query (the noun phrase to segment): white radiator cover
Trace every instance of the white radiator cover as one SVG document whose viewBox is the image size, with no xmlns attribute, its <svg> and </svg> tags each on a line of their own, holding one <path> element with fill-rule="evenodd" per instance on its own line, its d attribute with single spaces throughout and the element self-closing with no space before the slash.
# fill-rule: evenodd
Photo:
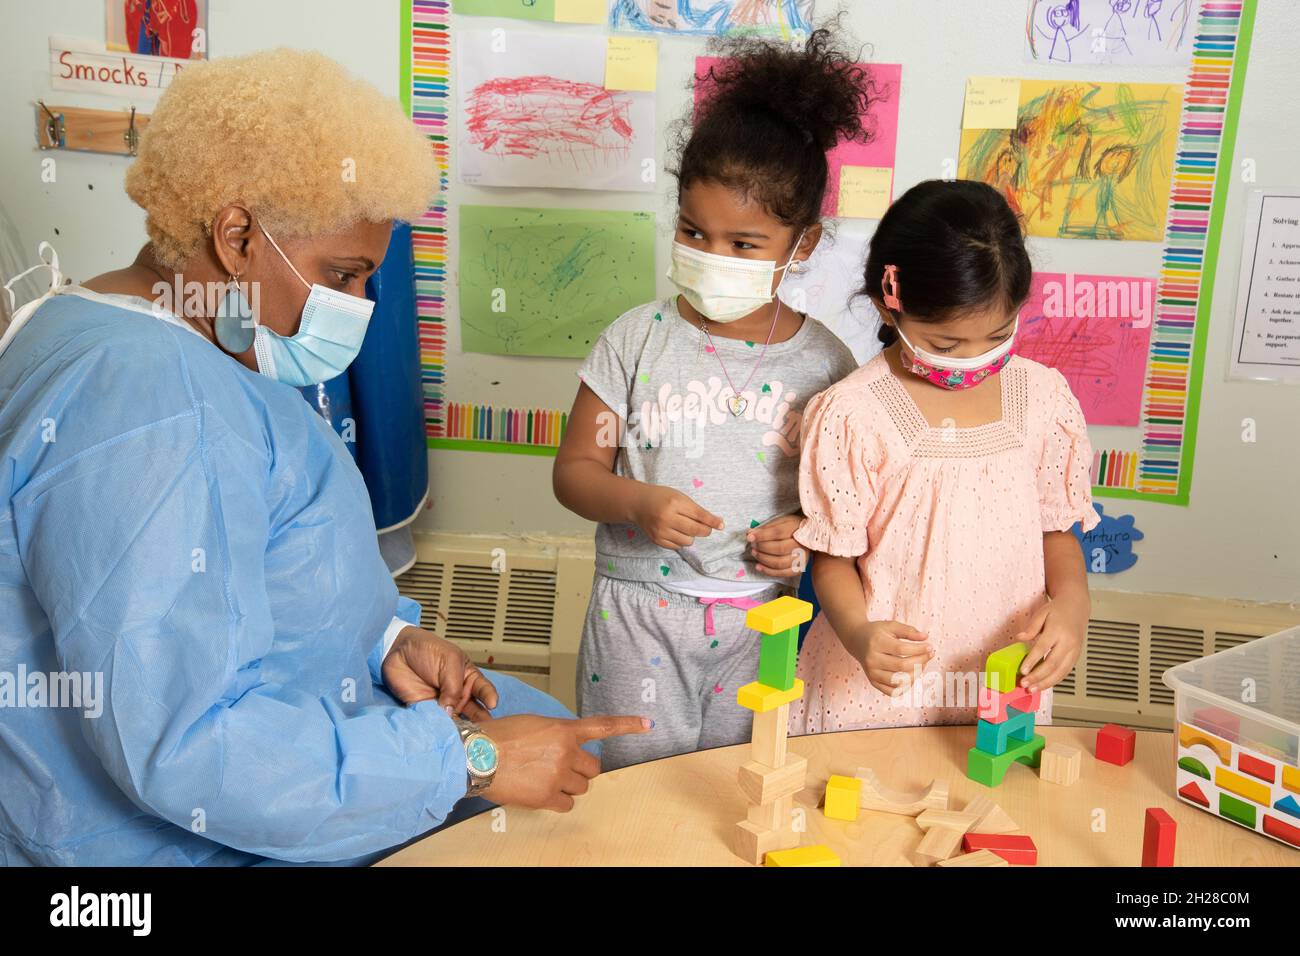
<svg viewBox="0 0 1300 956">
<path fill-rule="evenodd" d="M 423 626 L 464 646 L 475 662 L 517 676 L 574 708 L 576 658 L 594 570 L 593 541 L 588 537 L 536 536 L 532 537 L 432 533 L 416 534 L 417 564 L 397 579 L 399 590 L 423 604 Z M 1171 594 L 1149 594 L 1093 589 L 1088 641 L 1073 672 L 1055 690 L 1054 717 L 1067 722 L 1118 722 L 1135 727 L 1171 728 L 1173 696 L 1159 676 L 1176 664 L 1300 624 L 1300 606 L 1218 600 Z"/>
</svg>

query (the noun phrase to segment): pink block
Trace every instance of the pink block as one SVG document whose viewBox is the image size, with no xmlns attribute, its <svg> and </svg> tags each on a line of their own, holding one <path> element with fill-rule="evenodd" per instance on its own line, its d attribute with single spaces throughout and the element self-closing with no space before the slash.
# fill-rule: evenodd
<svg viewBox="0 0 1300 956">
<path fill-rule="evenodd" d="M 1008 719 L 1007 707 L 1012 707 L 1023 713 L 1036 711 L 1040 705 L 1041 691 L 1029 692 L 1025 687 L 1018 687 L 1008 692 L 1000 692 L 981 685 L 979 693 L 979 718 L 993 724 L 1001 723 Z"/>
</svg>

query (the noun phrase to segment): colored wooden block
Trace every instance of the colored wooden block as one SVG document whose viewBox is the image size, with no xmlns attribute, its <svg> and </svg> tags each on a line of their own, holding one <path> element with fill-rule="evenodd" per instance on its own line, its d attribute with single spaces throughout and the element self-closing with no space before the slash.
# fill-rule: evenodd
<svg viewBox="0 0 1300 956">
<path fill-rule="evenodd" d="M 964 831 L 941 826 L 936 826 L 927 830 L 921 842 L 916 851 L 917 856 L 933 864 L 950 858 L 957 854 L 962 842 Z"/>
<path fill-rule="evenodd" d="M 811 603 L 786 595 L 752 609 L 746 613 L 746 626 L 763 634 L 773 635 L 794 628 L 812 619 L 813 607 Z"/>
<path fill-rule="evenodd" d="M 768 852 L 765 857 L 764 865 L 771 867 L 839 867 L 841 863 L 839 858 L 830 848 L 823 845 L 815 845 L 806 847 Z"/>
<path fill-rule="evenodd" d="M 885 787 L 871 768 L 859 768 L 856 775 L 861 781 L 859 804 L 862 808 L 912 816 L 916 816 L 927 809 L 948 809 L 948 782 L 944 780 L 935 780 L 927 787 L 915 793 L 901 793 Z"/>
<path fill-rule="evenodd" d="M 1286 789 L 1295 793 L 1300 794 L 1300 768 L 1289 766 L 1282 766 L 1282 786 Z"/>
<path fill-rule="evenodd" d="M 1274 808 L 1295 817 L 1300 818 L 1300 805 L 1293 796 L 1288 795 L 1279 800 L 1274 804 Z"/>
<path fill-rule="evenodd" d="M 788 731 L 789 704 L 784 704 L 773 710 L 756 712 L 753 716 L 751 742 L 751 760 L 771 768 L 782 768 L 786 762 Z"/>
<path fill-rule="evenodd" d="M 1170 867 L 1174 865 L 1177 824 L 1163 808 L 1147 808 L 1145 817 L 1144 838 L 1142 860 L 1142 867 Z"/>
<path fill-rule="evenodd" d="M 1268 807 L 1271 801 L 1271 791 L 1269 787 L 1263 784 L 1236 773 L 1223 767 L 1217 767 L 1215 774 L 1215 784 L 1220 788 L 1236 795 Z"/>
<path fill-rule="evenodd" d="M 807 759 L 791 752 L 782 768 L 773 768 L 754 762 L 747 762 L 740 767 L 738 773 L 738 785 L 750 803 L 768 804 L 783 796 L 793 795 L 803 788 L 807 770 Z"/>
<path fill-rule="evenodd" d="M 784 691 L 790 690 L 794 685 L 796 668 L 799 630 L 797 626 L 775 634 L 761 636 L 758 676 L 758 683 Z"/>
<path fill-rule="evenodd" d="M 1192 773 L 1204 778 L 1210 781 L 1211 777 L 1208 769 L 1203 762 L 1194 757 L 1188 756 L 1182 756 L 1178 762 L 1178 767 Z"/>
<path fill-rule="evenodd" d="M 1219 797 L 1219 815 L 1253 829 L 1256 825 L 1256 810 L 1254 806 L 1225 793 L 1220 792 Z"/>
<path fill-rule="evenodd" d="M 973 831 L 996 834 L 1013 832 L 1019 829 L 1018 825 L 988 794 L 979 794 L 967 804 L 962 812 L 975 817 L 975 822 L 969 829 Z"/>
<path fill-rule="evenodd" d="M 1237 741 L 1240 730 L 1240 717 L 1236 714 L 1221 708 L 1212 707 L 1199 709 L 1193 712 L 1191 722 L 1198 727 L 1233 742 Z"/>
<path fill-rule="evenodd" d="M 990 754 L 999 755 L 1005 753 L 1012 738 L 1021 741 L 1029 741 L 1034 737 L 1035 716 L 1033 712 L 1021 712 L 1008 707 L 1010 716 L 1004 722 L 992 723 L 982 720 L 978 722 L 976 744 L 977 748 Z"/>
<path fill-rule="evenodd" d="M 1224 740 L 1219 739 L 1191 725 L 1180 723 L 1178 731 L 1180 747 L 1188 747 L 1198 744 L 1204 744 L 1216 753 L 1221 763 L 1231 766 L 1231 744 Z"/>
<path fill-rule="evenodd" d="M 1046 744 L 1042 735 L 1035 735 L 1030 741 L 1014 743 L 1003 755 L 993 755 L 972 747 L 968 752 L 967 774 L 969 778 L 987 786 L 992 787 L 1000 785 L 1010 765 L 1014 762 L 1020 762 L 1035 768 L 1039 766 L 1041 752 Z"/>
<path fill-rule="evenodd" d="M 824 813 L 828 818 L 850 821 L 856 820 L 858 816 L 861 787 L 861 780 L 855 777 L 832 775 L 827 782 L 824 805 Z"/>
<path fill-rule="evenodd" d="M 1041 702 L 1041 691 L 1029 691 L 1023 687 L 1017 687 L 1008 692 L 997 691 L 982 685 L 979 689 L 979 705 L 978 718 L 993 723 L 1000 723 L 1008 719 L 1008 707 L 1019 711 L 1035 712 L 1039 707 Z"/>
<path fill-rule="evenodd" d="M 1133 730 L 1114 724 L 1106 724 L 1096 732 L 1096 759 L 1121 766 L 1132 761 L 1135 751 L 1136 734 Z"/>
<path fill-rule="evenodd" d="M 756 681 L 739 687 L 737 701 L 740 706 L 756 713 L 767 712 L 789 704 L 803 696 L 804 684 L 801 680 L 796 679 L 789 690 L 780 690 Z"/>
<path fill-rule="evenodd" d="M 790 829 L 775 830 L 762 828 L 746 819 L 736 824 L 733 833 L 733 852 L 742 859 L 755 865 L 762 864 L 767 853 L 777 850 L 788 849 L 798 845 L 800 834 Z"/>
<path fill-rule="evenodd" d="M 986 849 L 999 856 L 1011 864 L 1022 865 L 1036 865 L 1037 859 L 1036 846 L 1031 838 L 1024 835 L 968 833 L 963 837 L 962 847 L 967 853 Z"/>
<path fill-rule="evenodd" d="M 984 686 L 1002 692 L 1012 691 L 1017 685 L 1019 668 L 1028 652 L 1029 644 L 1017 642 L 991 653 L 986 659 L 984 671 Z"/>
<path fill-rule="evenodd" d="M 1276 782 L 1277 772 L 1277 766 L 1265 760 L 1256 757 L 1241 750 L 1238 754 L 1238 770 L 1271 784 Z"/>
<path fill-rule="evenodd" d="M 1300 828 L 1271 815 L 1266 813 L 1263 820 L 1263 832 L 1278 839 L 1300 848 Z"/>
<path fill-rule="evenodd" d="M 1065 744 L 1053 742 L 1044 748 L 1041 760 L 1040 779 L 1047 782 L 1066 786 L 1073 785 L 1078 779 L 1081 766 L 1081 750 Z"/>
<path fill-rule="evenodd" d="M 967 853 L 945 860 L 938 861 L 937 866 L 944 867 L 1006 867 L 1010 865 L 1006 860 L 989 850 L 982 849 L 972 853 Z"/>
<path fill-rule="evenodd" d="M 1200 786 L 1194 781 L 1189 781 L 1187 784 L 1178 790 L 1178 794 L 1188 800 L 1208 809 L 1210 806 L 1210 801 L 1205 795 Z"/>
</svg>

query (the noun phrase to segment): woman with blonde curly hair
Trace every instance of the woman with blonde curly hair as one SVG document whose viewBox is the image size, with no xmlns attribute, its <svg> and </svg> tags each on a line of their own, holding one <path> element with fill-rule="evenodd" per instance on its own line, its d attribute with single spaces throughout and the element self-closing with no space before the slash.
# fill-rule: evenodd
<svg viewBox="0 0 1300 956">
<path fill-rule="evenodd" d="M 0 342 L 0 699 L 8 707 L 0 726 L 0 863 L 178 865 L 290 861 L 358 861 L 400 844 L 442 823 L 462 796 L 480 794 L 497 803 L 566 810 L 598 771 L 598 760 L 581 748 L 603 735 L 641 731 L 638 718 L 573 719 L 556 701 L 504 675 L 485 676 L 456 646 L 418 627 L 419 605 L 398 595 L 379 552 L 365 485 L 340 440 L 293 387 L 338 376 L 358 352 L 371 310 L 364 284 L 385 256 L 393 220 L 418 217 L 437 187 L 427 143 L 394 102 L 319 54 L 281 50 L 188 66 L 161 99 L 125 181 L 128 194 L 145 210 L 149 242 L 129 267 L 64 287 L 53 259 L 51 291 L 17 312 Z"/>
</svg>

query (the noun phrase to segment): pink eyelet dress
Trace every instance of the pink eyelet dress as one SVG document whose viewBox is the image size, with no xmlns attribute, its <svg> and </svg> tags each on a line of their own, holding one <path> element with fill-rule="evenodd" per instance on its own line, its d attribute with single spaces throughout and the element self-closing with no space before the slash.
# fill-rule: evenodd
<svg viewBox="0 0 1300 956">
<path fill-rule="evenodd" d="M 975 723 L 978 703 L 974 693 L 987 653 L 1009 643 L 1044 596 L 1043 533 L 1068 530 L 1078 520 L 1086 531 L 1099 522 L 1092 505 L 1090 475 L 1092 453 L 1082 412 L 1061 373 L 1017 355 L 999 373 L 1003 416 L 996 422 L 970 428 L 932 428 L 881 355 L 809 401 L 801 429 L 800 495 L 805 519 L 794 538 L 813 551 L 856 558 L 870 620 L 893 620 L 911 625 L 925 635 L 936 654 L 913 689 L 897 701 L 874 688 L 821 613 L 813 622 L 798 660 L 798 675 L 805 683 L 805 696 L 791 706 L 790 733 L 801 734 L 877 727 Z M 1050 723 L 1051 691 L 1042 694 L 1038 721 Z"/>
</svg>

